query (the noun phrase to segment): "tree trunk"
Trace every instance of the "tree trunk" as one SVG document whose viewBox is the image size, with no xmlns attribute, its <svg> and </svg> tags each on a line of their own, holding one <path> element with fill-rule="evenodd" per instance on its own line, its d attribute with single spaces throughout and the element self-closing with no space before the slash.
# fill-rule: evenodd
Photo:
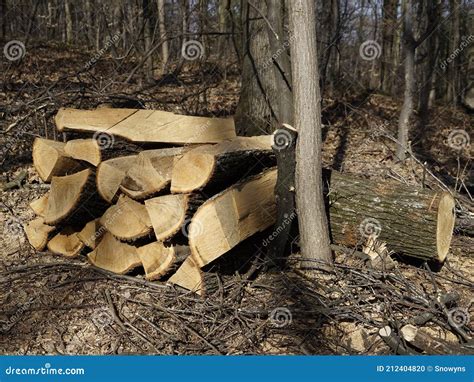
<svg viewBox="0 0 474 382">
<path fill-rule="evenodd" d="M 404 0 L 404 42 L 405 60 L 404 64 L 405 78 L 404 102 L 402 108 L 399 119 L 398 132 L 398 143 L 397 156 L 400 160 L 404 160 L 406 157 L 406 151 L 408 147 L 409 126 L 410 118 L 413 112 L 413 96 L 415 85 L 415 50 L 416 46 L 413 34 L 413 20 L 412 7 L 407 4 L 407 0 Z"/>
<path fill-rule="evenodd" d="M 169 44 L 167 38 L 167 33 L 165 20 L 166 12 L 165 4 L 165 0 L 158 0 L 157 4 L 158 4 L 159 28 L 160 37 L 161 43 L 162 62 L 162 66 L 161 70 L 163 75 L 165 73 L 169 58 Z"/>
<path fill-rule="evenodd" d="M 236 113 L 235 118 L 238 135 L 244 135 L 251 136 L 271 133 L 278 125 L 279 94 L 274 72 L 272 54 L 267 31 L 268 25 L 261 15 L 267 15 L 265 0 L 250 1 L 243 0 L 242 21 L 243 33 L 242 37 L 243 53 L 242 82 L 239 102 Z"/>
<path fill-rule="evenodd" d="M 316 45 L 315 4 L 310 0 L 295 0 L 290 3 L 290 29 L 292 36 L 291 50 L 295 113 L 295 126 L 298 131 L 299 137 L 297 144 L 296 191 L 296 197 L 302 254 L 303 258 L 309 260 L 302 265 L 315 266 L 314 260 L 327 264 L 332 262 L 328 226 L 323 197 L 322 180 L 322 156 L 321 115 L 319 79 Z"/>
<path fill-rule="evenodd" d="M 152 48 L 153 33 L 152 12 L 150 0 L 143 0 L 142 7 L 143 5 L 143 20 L 144 26 L 143 30 L 144 36 L 144 55 L 148 54 Z M 153 58 L 151 54 L 146 58 L 144 69 L 145 67 L 146 76 L 149 80 L 153 78 Z"/>
<path fill-rule="evenodd" d="M 459 47 L 460 41 L 460 34 L 459 30 L 460 22 L 460 14 L 459 10 L 460 6 L 459 1 L 453 0 L 449 1 L 450 6 L 451 28 L 450 44 L 449 55 L 456 51 Z M 458 96 L 458 86 L 457 82 L 459 69 L 458 66 L 458 60 L 457 54 L 449 64 L 447 101 L 452 102 L 454 106 L 457 104 Z"/>
<path fill-rule="evenodd" d="M 64 3 L 65 8 L 65 12 L 66 32 L 66 40 L 67 44 L 72 44 L 73 42 L 73 22 L 71 8 L 70 0 L 66 0 Z"/>
</svg>

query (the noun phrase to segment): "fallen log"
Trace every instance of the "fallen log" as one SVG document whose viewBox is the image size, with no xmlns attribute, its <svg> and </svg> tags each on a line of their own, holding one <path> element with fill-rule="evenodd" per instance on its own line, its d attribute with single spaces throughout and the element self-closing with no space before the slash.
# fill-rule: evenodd
<svg viewBox="0 0 474 382">
<path fill-rule="evenodd" d="M 116 204 L 109 207 L 100 219 L 100 223 L 104 228 L 118 239 L 128 241 L 133 241 L 146 236 L 150 234 L 152 230 L 152 224 L 146 209 L 146 206 L 122 194 L 119 198 Z"/>
<path fill-rule="evenodd" d="M 55 118 L 56 127 L 60 132 L 67 131 L 97 133 L 104 132 L 112 136 L 117 136 L 133 142 L 186 144 L 195 143 L 214 143 L 233 138 L 236 136 L 233 118 L 210 118 L 179 115 L 168 112 L 152 110 L 124 109 L 103 108 L 92 110 L 63 109 L 59 110 Z"/>
<path fill-rule="evenodd" d="M 189 247 L 185 246 L 175 246 L 165 247 L 161 242 L 154 242 L 137 248 L 137 251 L 144 268 L 147 281 L 148 280 L 156 280 L 161 278 L 177 269 L 189 255 L 190 254 Z"/>
<path fill-rule="evenodd" d="M 259 136 L 255 137 L 240 137 L 211 146 L 200 146 L 185 153 L 182 157 L 178 158 L 174 166 L 171 184 L 171 193 L 188 193 L 217 185 L 228 185 L 237 180 L 244 174 L 248 175 L 257 170 L 267 167 L 275 165 L 275 160 L 272 148 L 273 136 Z"/>
<path fill-rule="evenodd" d="M 28 223 L 24 226 L 24 230 L 28 241 L 32 247 L 38 251 L 42 251 L 46 247 L 50 235 L 55 229 L 56 227 L 45 224 L 43 217 L 39 217 L 34 219 Z"/>
<path fill-rule="evenodd" d="M 171 148 L 169 149 L 147 150 L 138 154 L 135 164 L 130 167 L 126 172 L 125 176 L 121 183 L 120 190 L 133 199 L 140 200 L 144 199 L 161 191 L 166 187 L 170 185 L 174 159 L 178 155 L 184 150 L 181 148 Z"/>
<path fill-rule="evenodd" d="M 36 170 L 41 179 L 45 182 L 50 182 L 53 176 L 61 176 L 73 173 L 83 168 L 83 166 L 77 161 L 69 156 L 65 151 L 65 143 L 41 138 L 36 138 L 34 141 L 32 151 L 33 163 Z"/>
<path fill-rule="evenodd" d="M 387 244 L 389 250 L 409 256 L 443 263 L 449 250 L 454 224 L 454 201 L 449 193 L 414 189 L 397 183 L 374 181 L 326 170 L 324 174 L 325 194 L 328 199 L 330 228 L 333 243 L 349 246 L 357 246 L 362 244 L 370 237 L 376 237 Z M 199 207 L 191 222 L 189 229 L 189 241 L 192 255 L 197 265 L 202 267 L 219 257 L 250 236 L 271 226 L 276 218 L 274 191 L 277 173 L 276 169 L 272 169 L 233 186 L 214 196 Z M 262 244 L 266 246 L 281 232 L 281 227 L 277 227 Z"/>
<path fill-rule="evenodd" d="M 75 257 L 79 255 L 82 250 L 85 246 L 83 242 L 80 240 L 76 231 L 69 227 L 67 227 L 55 236 L 48 242 L 47 246 L 48 250 L 53 253 L 62 255 L 66 257 Z"/>
<path fill-rule="evenodd" d="M 122 182 L 126 175 L 128 170 L 137 162 L 137 155 L 131 155 L 129 156 L 119 157 L 102 162 L 100 164 L 97 169 L 96 182 L 98 192 L 103 199 L 110 203 L 114 202 L 119 191 Z"/>
<path fill-rule="evenodd" d="M 53 177 L 46 207 L 44 213 L 44 220 L 46 224 L 55 225 L 63 221 L 67 218 L 73 217 L 74 221 L 68 221 L 69 225 L 82 224 L 84 218 L 87 220 L 94 216 L 90 216 L 90 212 L 98 214 L 103 211 L 104 205 L 96 195 L 94 180 L 94 172 L 90 169 L 86 169 L 72 175 L 57 177 Z"/>
<path fill-rule="evenodd" d="M 88 254 L 88 260 L 95 266 L 119 274 L 124 274 L 140 266 L 141 266 L 141 261 L 137 253 L 136 247 L 120 241 L 114 237 L 111 233 L 107 232 L 102 239 L 97 247 L 93 251 Z"/>
<path fill-rule="evenodd" d="M 157 241 L 164 241 L 176 234 L 191 217 L 196 210 L 198 206 L 202 204 L 203 200 L 201 196 L 196 194 L 176 194 L 172 195 L 166 195 L 146 200 L 145 206 L 151 221 Z"/>
</svg>

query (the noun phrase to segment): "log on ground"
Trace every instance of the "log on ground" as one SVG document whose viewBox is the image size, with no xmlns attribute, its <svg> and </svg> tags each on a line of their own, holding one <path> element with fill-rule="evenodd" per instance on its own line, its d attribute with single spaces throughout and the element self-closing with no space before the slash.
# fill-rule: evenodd
<svg viewBox="0 0 474 382">
<path fill-rule="evenodd" d="M 138 255 L 140 258 L 144 268 L 147 281 L 148 280 L 157 280 L 176 270 L 178 266 L 182 264 L 185 259 L 189 256 L 190 252 L 189 247 L 185 246 L 172 246 L 166 247 L 162 242 L 154 242 L 137 248 Z"/>
</svg>

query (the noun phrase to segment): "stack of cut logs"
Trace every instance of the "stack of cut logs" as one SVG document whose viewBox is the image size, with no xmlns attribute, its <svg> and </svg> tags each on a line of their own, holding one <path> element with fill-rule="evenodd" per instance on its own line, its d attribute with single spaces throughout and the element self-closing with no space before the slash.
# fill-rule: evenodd
<svg viewBox="0 0 474 382">
<path fill-rule="evenodd" d="M 206 118 L 179 115 L 161 111 L 101 108 L 94 110 L 61 109 L 55 119 L 57 129 L 67 137 L 67 143 L 37 138 L 33 147 L 33 163 L 42 180 L 51 183 L 50 191 L 30 205 L 37 217 L 24 227 L 29 241 L 38 252 L 45 249 L 71 258 L 88 251 L 88 260 L 96 266 L 122 275 L 142 266 L 148 280 L 165 279 L 172 283 L 202 295 L 206 289 L 204 274 L 201 269 L 256 233 L 269 229 L 269 241 L 279 232 L 278 226 L 272 229 L 277 217 L 274 190 L 277 180 L 272 136 L 236 137 L 233 119 Z M 448 193 L 414 189 L 398 184 L 372 181 L 331 171 L 325 171 L 325 187 L 332 240 L 337 244 L 352 246 L 362 244 L 361 239 L 374 234 L 395 252 L 428 260 L 443 261 L 448 252 L 454 223 L 453 200 Z"/>
</svg>

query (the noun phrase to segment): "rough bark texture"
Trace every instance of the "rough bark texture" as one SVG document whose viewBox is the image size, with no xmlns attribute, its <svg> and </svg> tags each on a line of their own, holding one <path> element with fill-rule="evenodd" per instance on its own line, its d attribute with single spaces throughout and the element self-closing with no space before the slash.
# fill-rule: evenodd
<svg viewBox="0 0 474 382">
<path fill-rule="evenodd" d="M 413 112 L 413 96 L 415 84 L 415 51 L 416 47 L 413 32 L 413 20 L 412 7 L 405 0 L 404 5 L 405 10 L 404 17 L 404 42 L 405 60 L 404 64 L 405 78 L 405 82 L 404 101 L 400 115 L 398 129 L 398 143 L 397 156 L 400 160 L 404 160 L 406 157 L 406 151 L 408 147 L 409 126 L 410 118 Z"/>
<path fill-rule="evenodd" d="M 331 232 L 333 242 L 346 245 L 351 247 L 362 243 L 371 235 L 377 236 L 379 240 L 386 242 L 391 251 L 426 260 L 443 261 L 448 251 L 454 224 L 454 201 L 448 193 L 425 190 L 418 190 L 391 182 L 377 182 L 340 173 L 335 171 L 325 171 L 324 176 L 326 189 L 324 193 L 329 194 L 329 216 Z M 440 214 L 439 207 L 444 213 Z"/>
<path fill-rule="evenodd" d="M 316 46 L 316 34 L 314 2 L 309 0 L 295 0 L 290 3 L 290 28 L 292 35 L 291 49 L 293 88 L 295 112 L 295 126 L 298 131 L 296 177 L 296 197 L 302 253 L 303 258 L 308 259 L 308 265 L 315 265 L 315 260 L 330 264 L 332 261 L 327 220 L 325 212 L 322 185 L 322 157 L 321 114 L 319 80 Z"/>
<path fill-rule="evenodd" d="M 271 133 L 279 124 L 279 109 L 282 95 L 279 91 L 288 85 L 284 83 L 279 86 L 279 81 L 283 81 L 281 74 L 276 78 L 275 73 L 275 62 L 272 56 L 281 57 L 288 48 L 288 43 L 283 40 L 274 45 L 280 48 L 274 53 L 269 40 L 268 24 L 265 19 L 267 14 L 267 6 L 264 0 L 251 1 L 244 0 L 242 9 L 243 31 L 243 52 L 242 85 L 239 102 L 235 118 L 238 135 L 244 135 L 251 136 Z"/>
</svg>

